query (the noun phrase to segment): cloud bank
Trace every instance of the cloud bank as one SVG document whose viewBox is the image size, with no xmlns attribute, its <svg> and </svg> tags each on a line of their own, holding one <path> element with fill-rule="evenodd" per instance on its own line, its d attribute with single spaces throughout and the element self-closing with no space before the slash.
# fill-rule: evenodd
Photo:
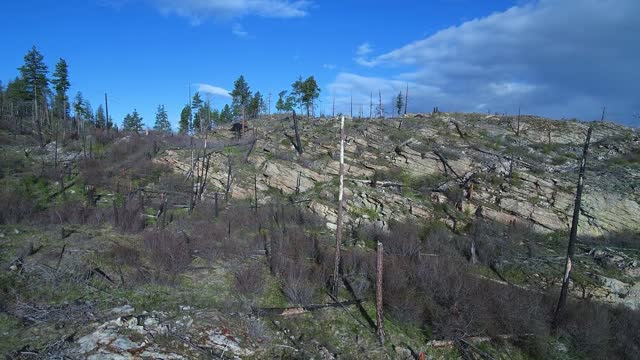
<svg viewBox="0 0 640 360">
<path fill-rule="evenodd" d="M 340 73 L 330 87 L 336 96 L 345 95 L 345 89 L 358 96 L 382 89 L 384 99 L 388 101 L 409 83 L 410 111 L 427 111 L 437 104 L 442 110 L 515 112 L 520 105 L 525 112 L 554 117 L 597 119 L 603 106 L 607 106 L 609 118 L 631 124 L 639 121 L 632 115 L 640 111 L 640 42 L 637 37 L 640 32 L 640 0 L 539 0 L 439 31 L 434 34 L 373 57 L 371 47 L 367 42 L 357 47 L 355 62 L 368 68 L 364 74 Z M 396 74 L 389 78 L 378 78 L 366 74 L 380 68 L 395 70 Z"/>
<path fill-rule="evenodd" d="M 292 18 L 303 17 L 307 15 L 310 2 L 305 0 L 298 0 L 294 1 L 286 0 L 148 0 L 164 13 L 177 15 L 189 18 L 195 25 L 208 18 L 212 18 L 220 20 L 229 20 L 251 15 L 270 18 Z"/>
</svg>

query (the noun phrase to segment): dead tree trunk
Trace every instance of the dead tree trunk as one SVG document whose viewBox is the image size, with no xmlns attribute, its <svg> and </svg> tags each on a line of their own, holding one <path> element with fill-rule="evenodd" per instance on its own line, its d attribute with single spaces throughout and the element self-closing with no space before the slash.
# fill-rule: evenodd
<svg viewBox="0 0 640 360">
<path fill-rule="evenodd" d="M 383 300 L 383 244 L 380 242 L 377 243 L 376 262 L 376 311 L 377 319 L 376 330 L 379 341 L 381 345 L 384 345 L 385 336 L 384 327 Z"/>
<path fill-rule="evenodd" d="M 517 119 L 516 126 L 516 135 L 517 137 L 520 136 L 520 124 L 521 110 L 519 106 Z"/>
<path fill-rule="evenodd" d="M 254 191 L 255 207 L 254 209 L 255 211 L 256 214 L 258 210 L 258 203 L 257 186 L 257 176 L 258 175 L 254 174 Z"/>
<path fill-rule="evenodd" d="M 36 84 L 34 91 L 34 117 L 33 117 L 36 127 L 38 134 L 39 143 L 40 147 L 44 147 L 44 140 L 42 130 L 41 122 L 38 115 L 38 110 L 37 95 L 38 89 Z"/>
<path fill-rule="evenodd" d="M 574 209 L 566 259 L 561 291 L 558 303 L 554 315 L 552 326 L 553 330 L 557 329 L 560 315 L 566 305 L 570 275 L 572 268 L 572 257 L 574 256 L 575 248 L 575 243 L 577 235 L 577 229 L 579 221 L 580 210 L 587 156 L 593 128 L 590 126 L 587 132 L 587 136 L 584 145 L 577 186 L 574 207 Z"/>
<path fill-rule="evenodd" d="M 214 217 L 217 218 L 219 213 L 218 198 L 218 192 L 216 191 L 214 195 Z"/>
<path fill-rule="evenodd" d="M 228 203 L 232 177 L 232 164 L 230 156 L 227 156 L 228 173 L 226 186 L 225 191 L 225 203 Z"/>
<path fill-rule="evenodd" d="M 108 102 L 107 93 L 105 93 L 105 124 L 107 129 L 107 133 L 110 129 L 112 124 L 110 122 L 108 106 Z"/>
<path fill-rule="evenodd" d="M 332 117 L 335 117 L 335 94 L 333 97 L 332 112 Z"/>
<path fill-rule="evenodd" d="M 350 115 L 352 119 L 353 117 L 353 97 L 351 93 L 350 106 Z"/>
<path fill-rule="evenodd" d="M 339 200 L 337 220 L 336 243 L 333 279 L 333 293 L 336 298 L 338 294 L 339 280 L 340 252 L 340 247 L 342 242 L 343 232 L 343 210 L 344 200 L 343 196 L 344 188 L 344 141 L 345 137 L 344 128 L 344 116 L 341 117 L 340 134 L 340 155 L 339 178 Z"/>
<path fill-rule="evenodd" d="M 407 82 L 405 96 L 404 108 L 404 112 L 405 116 L 407 114 L 408 94 L 408 84 Z"/>
<path fill-rule="evenodd" d="M 245 108 L 246 107 L 242 106 L 242 132 L 241 130 L 242 135 L 244 135 L 246 127 Z"/>
<path fill-rule="evenodd" d="M 296 116 L 295 109 L 293 112 L 294 132 L 295 130 L 296 149 L 299 155 L 303 155 L 303 150 L 300 138 L 298 123 L 298 121 Z"/>
<path fill-rule="evenodd" d="M 190 191 L 189 210 L 189 214 L 191 213 L 195 205 L 196 191 L 195 178 L 196 174 L 195 173 L 195 157 L 194 150 L 193 137 L 190 138 L 191 158 L 190 168 L 191 184 Z"/>
</svg>

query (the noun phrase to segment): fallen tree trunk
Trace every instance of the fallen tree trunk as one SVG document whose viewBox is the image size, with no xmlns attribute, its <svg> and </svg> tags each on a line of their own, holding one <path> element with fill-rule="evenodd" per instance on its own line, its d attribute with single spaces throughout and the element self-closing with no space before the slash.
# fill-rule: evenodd
<svg viewBox="0 0 640 360">
<path fill-rule="evenodd" d="M 347 306 L 354 305 L 362 301 L 360 300 L 353 300 L 349 301 L 337 302 L 332 303 L 320 304 L 313 304 L 290 307 L 266 308 L 254 308 L 253 311 L 256 315 L 261 316 L 287 316 L 300 314 L 321 309 L 330 308 L 342 307 Z"/>
<path fill-rule="evenodd" d="M 468 344 L 478 344 L 491 341 L 495 339 L 510 340 L 518 339 L 519 338 L 533 336 L 533 334 L 505 334 L 501 335 L 498 335 L 494 337 L 485 336 L 481 336 L 469 337 L 463 339 L 459 338 L 455 339 L 431 340 L 427 341 L 427 346 L 435 348 L 450 348 L 456 346 L 456 341 L 462 341 Z"/>
</svg>

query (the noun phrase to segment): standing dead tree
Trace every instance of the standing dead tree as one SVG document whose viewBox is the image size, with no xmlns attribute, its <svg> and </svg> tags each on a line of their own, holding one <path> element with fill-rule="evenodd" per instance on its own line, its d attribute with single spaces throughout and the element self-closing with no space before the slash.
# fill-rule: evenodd
<svg viewBox="0 0 640 360">
<path fill-rule="evenodd" d="M 575 250 L 575 244 L 577 236 L 577 229 L 579 221 L 581 202 L 586 164 L 587 157 L 593 128 L 591 125 L 587 132 L 587 136 L 584 145 L 582 157 L 580 166 L 577 186 L 575 198 L 574 209 L 566 259 L 561 291 L 558 303 L 554 315 L 552 323 L 552 329 L 556 330 L 559 323 L 559 319 L 566 304 L 568 293 L 568 289 L 572 267 L 572 260 Z"/>
<path fill-rule="evenodd" d="M 344 125 L 344 116 L 342 116 L 340 126 L 340 154 L 339 177 L 339 199 L 337 220 L 336 239 L 336 245 L 334 262 L 333 283 L 333 293 L 336 298 L 338 294 L 339 282 L 340 252 L 340 247 L 342 242 L 343 232 L 343 215 L 344 199 L 343 195 L 344 189 L 344 142 L 345 138 Z"/>
<path fill-rule="evenodd" d="M 333 97 L 332 112 L 332 117 L 335 117 L 335 94 Z"/>
<path fill-rule="evenodd" d="M 254 174 L 254 198 L 255 204 L 254 202 L 255 207 L 254 208 L 254 212 L 257 213 L 258 211 L 258 201 L 257 182 L 257 174 Z"/>
<path fill-rule="evenodd" d="M 521 109 L 519 106 L 518 110 L 518 114 L 515 119 L 515 124 L 512 122 L 510 122 L 510 126 L 516 137 L 519 137 L 522 132 L 527 130 L 524 125 L 525 124 L 521 124 Z"/>
<path fill-rule="evenodd" d="M 232 176 L 232 165 L 231 156 L 227 155 L 227 165 L 228 169 L 227 180 L 225 187 L 225 195 L 224 200 L 225 198 L 225 203 L 228 203 L 229 199 L 229 195 L 231 186 Z"/>
<path fill-rule="evenodd" d="M 299 129 L 298 122 L 295 111 L 293 111 L 293 119 L 295 135 L 295 140 L 296 142 L 295 147 L 299 155 L 303 154 L 302 142 L 301 144 Z"/>
<path fill-rule="evenodd" d="M 409 87 L 407 82 L 405 94 L 404 111 L 405 116 L 407 113 L 408 95 L 408 91 Z"/>
<path fill-rule="evenodd" d="M 351 93 L 350 102 L 350 117 L 353 118 L 353 96 Z"/>
<path fill-rule="evenodd" d="M 379 100 L 378 105 L 376 111 L 376 116 L 379 118 L 384 118 L 384 110 L 382 102 L 381 92 L 379 89 Z"/>
<path fill-rule="evenodd" d="M 371 119 L 372 118 L 373 106 L 372 91 L 370 94 L 370 100 L 369 119 Z"/>
<path fill-rule="evenodd" d="M 376 262 L 376 322 L 376 331 L 380 344 L 384 345 L 385 336 L 384 325 L 383 302 L 383 244 L 380 242 L 377 243 Z"/>
</svg>

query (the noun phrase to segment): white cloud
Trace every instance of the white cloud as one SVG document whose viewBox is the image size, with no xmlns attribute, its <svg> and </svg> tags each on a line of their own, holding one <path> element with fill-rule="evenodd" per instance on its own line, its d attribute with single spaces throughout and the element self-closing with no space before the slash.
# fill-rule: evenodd
<svg viewBox="0 0 640 360">
<path fill-rule="evenodd" d="M 194 86 L 197 86 L 197 91 L 204 93 L 230 98 L 229 91 L 223 88 L 206 84 L 194 84 Z"/>
<path fill-rule="evenodd" d="M 356 55 L 359 56 L 365 56 L 371 53 L 373 50 L 371 46 L 371 45 L 367 42 L 360 44 L 356 50 Z"/>
<path fill-rule="evenodd" d="M 207 18 L 213 18 L 221 20 L 227 20 L 250 15 L 272 18 L 293 18 L 306 16 L 311 3 L 306 0 L 296 0 L 292 1 L 288 0 L 149 0 L 164 13 L 171 14 L 175 14 L 189 18 L 194 24 L 198 24 Z"/>
<path fill-rule="evenodd" d="M 249 34 L 240 23 L 234 23 L 232 27 L 232 33 L 236 36 L 240 38 L 245 38 L 249 36 Z"/>
<path fill-rule="evenodd" d="M 366 42 L 359 45 L 356 50 L 356 57 L 353 59 L 359 64 L 365 66 L 372 66 L 376 64 L 372 61 L 368 59 L 368 55 L 373 52 L 373 49 L 370 43 Z"/>
<path fill-rule="evenodd" d="M 515 112 L 520 104 L 525 112 L 557 117 L 597 118 L 602 106 L 606 105 L 612 119 L 630 122 L 632 113 L 639 111 L 640 68 L 637 64 L 640 57 L 640 41 L 636 38 L 640 31 L 640 22 L 636 19 L 640 11 L 640 0 L 538 0 L 436 32 L 432 35 L 383 54 L 372 56 L 372 47 L 366 42 L 357 48 L 355 62 L 373 68 L 382 67 L 401 71 L 387 80 L 365 77 L 381 85 L 407 81 L 418 86 L 431 86 L 439 89 L 438 96 L 426 93 L 424 98 L 414 98 L 412 107 L 410 88 L 410 111 L 428 111 L 436 104 L 443 110 L 470 110 L 484 108 L 502 112 Z M 357 79 L 340 73 L 333 86 L 345 86 L 344 81 Z M 359 78 L 354 86 L 372 85 Z"/>
<path fill-rule="evenodd" d="M 336 66 L 335 64 L 328 64 L 326 63 L 321 66 L 325 69 L 332 70 L 333 70 L 337 67 Z"/>
</svg>

